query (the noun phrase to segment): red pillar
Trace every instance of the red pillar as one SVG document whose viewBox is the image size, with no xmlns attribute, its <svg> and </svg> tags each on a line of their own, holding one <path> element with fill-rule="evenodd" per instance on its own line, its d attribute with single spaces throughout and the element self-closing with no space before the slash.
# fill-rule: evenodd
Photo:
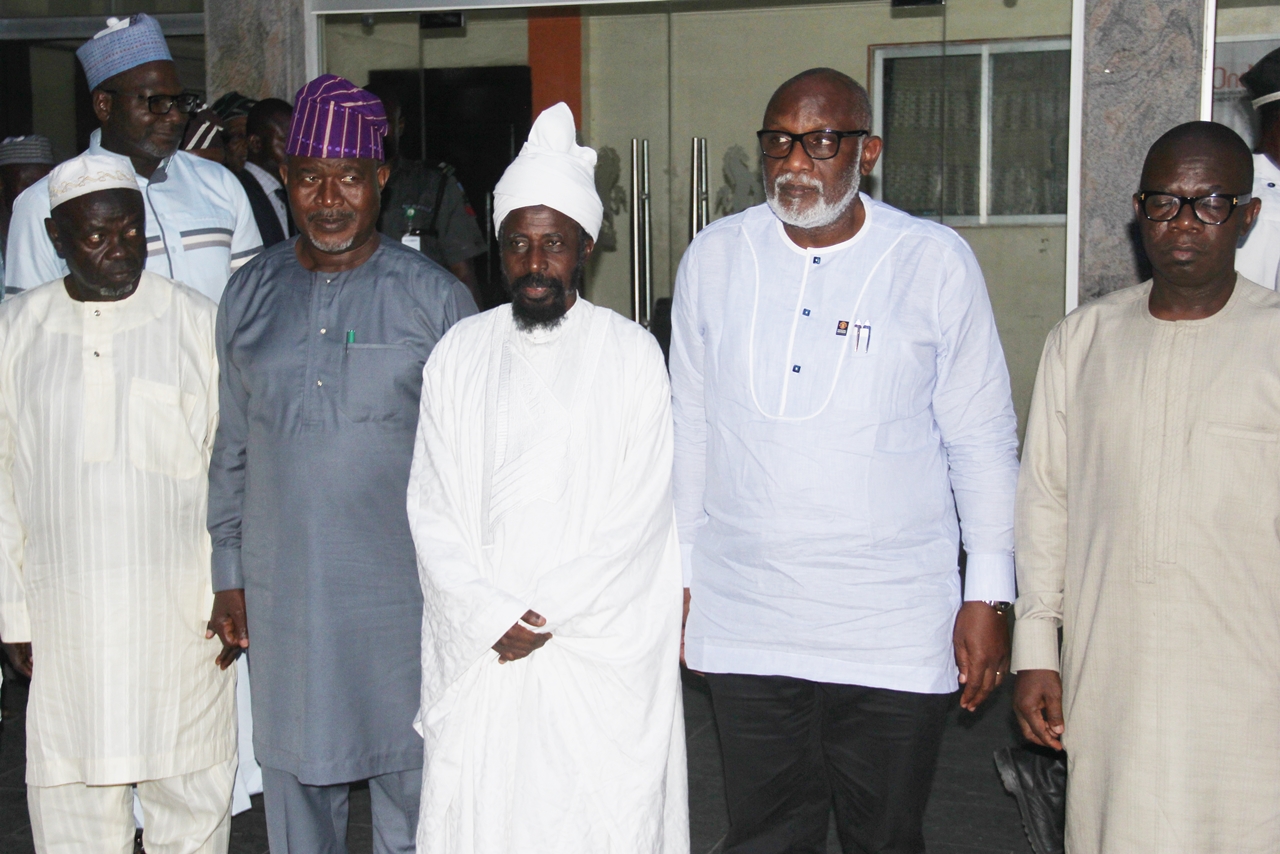
<svg viewBox="0 0 1280 854">
<path fill-rule="evenodd" d="M 577 126 L 581 128 L 582 72 L 581 18 L 578 7 L 556 7 L 529 10 L 528 23 L 528 54 L 531 71 L 533 119 L 545 109 L 560 101 L 566 102 L 572 110 Z"/>
</svg>

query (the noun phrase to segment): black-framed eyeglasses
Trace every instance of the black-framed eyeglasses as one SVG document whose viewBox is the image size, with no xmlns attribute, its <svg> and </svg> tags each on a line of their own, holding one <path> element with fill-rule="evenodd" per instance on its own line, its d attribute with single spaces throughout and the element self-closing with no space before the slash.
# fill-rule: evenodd
<svg viewBox="0 0 1280 854">
<path fill-rule="evenodd" d="M 782 159 L 789 156 L 796 141 L 800 142 L 802 148 L 811 159 L 818 160 L 831 159 L 838 154 L 842 139 L 849 137 L 866 137 L 871 132 L 867 130 L 845 131 L 831 130 L 817 130 L 800 134 L 794 134 L 778 130 L 759 130 L 757 134 L 762 154 L 773 159 Z"/>
<path fill-rule="evenodd" d="M 1144 191 L 1137 196 L 1146 219 L 1157 222 L 1168 222 L 1177 219 L 1185 206 L 1190 205 L 1195 218 L 1202 223 L 1212 225 L 1223 225 L 1232 215 L 1236 207 L 1251 200 L 1251 193 L 1235 194 L 1222 194 L 1216 193 L 1198 197 L 1186 197 L 1167 193 Z"/>
<path fill-rule="evenodd" d="M 192 93 L 183 93 L 175 96 L 162 94 L 147 96 L 139 94 L 136 97 L 147 102 L 149 112 L 156 115 L 167 115 L 175 106 L 181 114 L 189 114 L 195 110 L 200 102 L 199 95 Z M 100 89 L 100 91 L 115 95 L 123 94 L 117 90 Z"/>
</svg>

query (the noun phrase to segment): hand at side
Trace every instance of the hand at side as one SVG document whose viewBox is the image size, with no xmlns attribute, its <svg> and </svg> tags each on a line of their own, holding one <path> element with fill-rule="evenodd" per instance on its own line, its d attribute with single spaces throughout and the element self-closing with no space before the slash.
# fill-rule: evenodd
<svg viewBox="0 0 1280 854">
<path fill-rule="evenodd" d="M 959 681 L 964 688 L 959 705 L 968 711 L 975 711 L 1001 683 L 1009 668 L 1010 646 L 1007 617 L 983 602 L 969 601 L 962 604 L 956 619 L 953 635 L 956 662 L 960 672 Z"/>
<path fill-rule="evenodd" d="M 1013 703 L 1014 711 L 1024 737 L 1033 743 L 1056 750 L 1062 750 L 1061 737 L 1064 731 L 1061 678 L 1057 671 L 1042 669 L 1020 670 L 1015 681 Z"/>
<path fill-rule="evenodd" d="M 4 650 L 14 668 L 21 674 L 29 679 L 32 675 L 33 657 L 31 643 L 27 642 L 11 643 L 2 644 Z"/>
<path fill-rule="evenodd" d="M 211 616 L 207 626 L 206 638 L 210 639 L 217 635 L 224 647 L 215 660 L 223 671 L 232 664 L 249 645 L 244 589 L 232 589 L 215 593 Z"/>
</svg>

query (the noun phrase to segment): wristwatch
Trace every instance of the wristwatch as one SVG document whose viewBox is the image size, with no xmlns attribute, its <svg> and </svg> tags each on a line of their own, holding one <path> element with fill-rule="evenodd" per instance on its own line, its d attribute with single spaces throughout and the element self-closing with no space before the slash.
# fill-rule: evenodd
<svg viewBox="0 0 1280 854">
<path fill-rule="evenodd" d="M 980 600 L 985 604 L 993 608 L 998 613 L 1003 615 L 1011 611 L 1013 607 L 1013 602 L 1003 601 Z"/>
</svg>

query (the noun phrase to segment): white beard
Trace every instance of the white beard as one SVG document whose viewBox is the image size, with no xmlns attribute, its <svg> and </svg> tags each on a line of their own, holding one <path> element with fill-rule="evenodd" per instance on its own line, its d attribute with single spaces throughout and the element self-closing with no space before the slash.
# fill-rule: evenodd
<svg viewBox="0 0 1280 854">
<path fill-rule="evenodd" d="M 768 205 L 778 218 L 785 224 L 805 230 L 825 227 L 835 222 L 844 215 L 859 193 L 861 180 L 861 169 L 855 169 L 853 177 L 844 195 L 835 202 L 826 201 L 824 184 L 818 179 L 806 174 L 783 173 L 776 178 L 772 186 L 766 185 L 765 192 Z M 797 184 L 818 189 L 819 198 L 805 209 L 781 202 L 778 198 L 779 187 L 781 183 Z M 860 163 L 863 145 L 860 138 L 855 163 Z"/>
</svg>

